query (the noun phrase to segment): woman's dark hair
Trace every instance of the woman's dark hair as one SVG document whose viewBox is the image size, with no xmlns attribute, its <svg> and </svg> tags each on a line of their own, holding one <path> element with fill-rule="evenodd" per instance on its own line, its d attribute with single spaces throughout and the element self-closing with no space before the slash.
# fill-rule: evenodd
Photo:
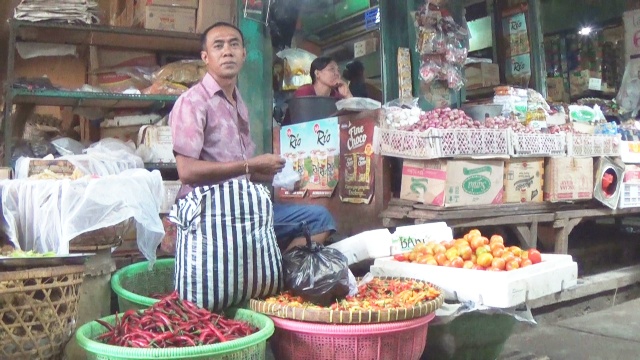
<svg viewBox="0 0 640 360">
<path fill-rule="evenodd" d="M 355 60 L 346 65 L 346 69 L 343 73 L 343 77 L 349 81 L 353 81 L 363 76 L 364 74 L 364 65 L 359 60 Z"/>
<path fill-rule="evenodd" d="M 315 71 L 321 71 L 325 69 L 330 63 L 335 61 L 332 58 L 328 57 L 318 57 L 311 63 L 310 70 L 310 75 L 312 80 L 312 84 L 315 84 L 316 80 L 316 76 Z"/>
</svg>

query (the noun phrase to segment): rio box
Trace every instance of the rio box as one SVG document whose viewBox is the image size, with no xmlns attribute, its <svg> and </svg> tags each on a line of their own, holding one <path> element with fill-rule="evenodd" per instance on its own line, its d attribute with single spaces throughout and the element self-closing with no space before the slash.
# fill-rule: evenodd
<svg viewBox="0 0 640 360">
<path fill-rule="evenodd" d="M 577 264 L 570 255 L 542 254 L 542 262 L 537 264 L 511 271 L 496 272 L 446 267 L 396 261 L 391 257 L 377 259 L 371 269 L 371 273 L 375 276 L 408 277 L 430 282 L 443 289 L 447 300 L 463 302 L 472 301 L 479 305 L 497 308 L 510 308 L 549 295 L 560 292 L 577 284 Z"/>
<path fill-rule="evenodd" d="M 421 161 L 404 159 L 400 198 L 406 200 L 419 202 L 429 205 L 450 207 L 480 205 L 503 204 L 503 181 L 504 161 L 500 160 L 425 160 Z"/>
</svg>

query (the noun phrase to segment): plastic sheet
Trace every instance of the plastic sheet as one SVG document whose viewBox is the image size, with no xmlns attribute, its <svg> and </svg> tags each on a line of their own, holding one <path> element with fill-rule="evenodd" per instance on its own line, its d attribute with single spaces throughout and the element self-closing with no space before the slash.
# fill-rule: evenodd
<svg viewBox="0 0 640 360">
<path fill-rule="evenodd" d="M 135 218 L 138 246 L 144 257 L 153 262 L 156 257 L 156 250 L 164 235 L 164 229 L 158 213 L 163 197 L 162 177 L 158 171 L 151 172 L 140 169 L 122 171 L 119 175 L 112 175 L 99 178 L 85 177 L 74 181 L 68 180 L 7 180 L 0 183 L 2 190 L 2 209 L 7 225 L 7 233 L 14 246 L 26 251 L 33 250 L 41 253 L 53 251 L 61 255 L 69 253 L 69 241 L 84 233 L 116 225 L 130 218 Z"/>
<path fill-rule="evenodd" d="M 135 145 L 131 142 L 125 143 L 117 139 L 103 139 L 84 151 L 87 153 L 81 155 L 69 155 L 58 158 L 58 160 L 67 160 L 76 167 L 78 171 L 85 175 L 104 176 L 118 174 L 129 169 L 144 168 L 143 159 L 136 155 L 135 150 Z M 15 164 L 15 179 L 24 179 L 28 178 L 30 157 L 20 157 Z"/>
</svg>

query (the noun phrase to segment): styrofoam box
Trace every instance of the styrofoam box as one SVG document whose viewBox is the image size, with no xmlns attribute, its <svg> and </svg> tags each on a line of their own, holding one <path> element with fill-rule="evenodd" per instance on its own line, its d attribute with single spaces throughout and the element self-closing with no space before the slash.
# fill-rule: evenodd
<svg viewBox="0 0 640 360">
<path fill-rule="evenodd" d="M 573 261 L 571 255 L 543 254 L 541 263 L 517 270 L 501 272 L 492 272 L 427 265 L 395 261 L 390 257 L 377 259 L 371 269 L 371 273 L 375 276 L 408 277 L 430 282 L 444 290 L 446 299 L 454 301 L 470 301 L 493 308 L 510 308 L 563 290 L 577 285 L 577 263 Z"/>
<path fill-rule="evenodd" d="M 328 247 L 337 249 L 347 257 L 349 265 L 360 263 L 366 261 L 390 256 L 398 253 L 410 251 L 413 247 L 411 244 L 404 244 L 399 241 L 399 237 L 410 237 L 419 242 L 446 241 L 453 239 L 452 230 L 444 222 L 398 227 L 392 235 L 388 229 L 379 229 L 360 233 L 331 245 Z"/>
</svg>

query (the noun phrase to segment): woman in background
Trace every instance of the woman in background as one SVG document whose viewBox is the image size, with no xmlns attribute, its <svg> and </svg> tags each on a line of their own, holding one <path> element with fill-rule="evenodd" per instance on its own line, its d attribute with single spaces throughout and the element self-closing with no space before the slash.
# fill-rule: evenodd
<svg viewBox="0 0 640 360">
<path fill-rule="evenodd" d="M 310 70 L 310 75 L 312 80 L 312 84 L 303 85 L 294 92 L 294 97 L 313 96 L 319 96 L 332 97 L 339 100 L 352 97 L 351 91 L 345 82 L 341 78 L 339 67 L 335 61 L 329 57 L 318 57 L 311 63 Z"/>
</svg>

